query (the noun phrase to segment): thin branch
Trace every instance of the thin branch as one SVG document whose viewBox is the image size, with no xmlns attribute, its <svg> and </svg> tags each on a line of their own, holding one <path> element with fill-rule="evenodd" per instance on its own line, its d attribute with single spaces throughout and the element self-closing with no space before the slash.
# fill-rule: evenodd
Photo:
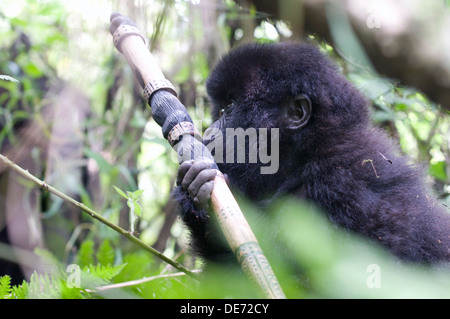
<svg viewBox="0 0 450 319">
<path fill-rule="evenodd" d="M 116 225 L 85 205 L 77 201 L 65 194 L 59 191 L 45 182 L 39 179 L 10 160 L 6 157 L 0 154 L 0 159 L 8 166 L 16 172 L 28 180 L 29 180 L 40 186 L 44 190 L 49 192 L 80 209 L 92 217 L 119 233 L 148 252 L 179 270 L 196 279 L 198 275 L 191 271 L 182 265 L 165 256 L 138 238 L 134 236 L 128 231 Z"/>
<path fill-rule="evenodd" d="M 164 278 L 168 278 L 182 276 L 187 275 L 183 272 L 177 272 L 179 273 L 166 274 L 158 275 L 154 276 L 130 281 L 114 284 L 98 287 L 94 290 L 88 290 L 88 292 L 99 292 L 107 290 L 120 288 L 132 286 L 137 285 L 154 280 Z"/>
</svg>

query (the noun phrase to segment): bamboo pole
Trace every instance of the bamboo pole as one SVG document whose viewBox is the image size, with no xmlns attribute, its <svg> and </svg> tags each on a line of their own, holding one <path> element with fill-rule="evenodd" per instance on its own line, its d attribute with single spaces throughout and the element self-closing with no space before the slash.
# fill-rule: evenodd
<svg viewBox="0 0 450 319">
<path fill-rule="evenodd" d="M 117 13 L 112 13 L 111 18 L 111 25 L 110 29 L 116 47 L 125 57 L 142 87 L 147 101 L 151 107 L 153 116 L 157 123 L 162 126 L 164 135 L 178 152 L 179 157 L 186 156 L 186 144 L 191 151 L 187 153 L 209 158 L 213 162 L 213 157 L 201 142 L 189 116 L 185 108 L 176 97 L 176 93 L 169 81 L 167 81 L 145 43 L 145 39 L 131 20 Z M 272 270 L 239 206 L 219 171 L 214 181 L 214 188 L 211 195 L 212 208 L 227 241 L 246 274 L 260 289 L 266 298 L 286 298 Z M 177 133 L 175 139 L 171 134 Z"/>
</svg>

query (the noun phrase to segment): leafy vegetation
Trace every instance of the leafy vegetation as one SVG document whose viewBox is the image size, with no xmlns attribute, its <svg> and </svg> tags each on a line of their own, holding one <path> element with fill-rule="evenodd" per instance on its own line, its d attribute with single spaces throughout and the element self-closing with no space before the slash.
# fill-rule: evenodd
<svg viewBox="0 0 450 319">
<path fill-rule="evenodd" d="M 188 234 L 176 216 L 174 204 L 169 197 L 177 169 L 176 155 L 162 136 L 161 129 L 152 119 L 129 67 L 113 47 L 108 28 L 110 12 L 118 10 L 132 17 L 144 31 L 167 77 L 174 83 L 182 101 L 199 127 L 204 128 L 211 124 L 204 84 L 212 66 L 223 52 L 243 41 L 272 42 L 290 38 L 291 32 L 286 22 L 268 19 L 253 8 L 243 11 L 231 1 L 223 1 L 218 7 L 206 10 L 195 1 L 174 1 L 150 0 L 132 7 L 122 7 L 113 1 L 44 1 L 18 0 L 0 2 L 0 151 L 39 178 L 67 193 L 148 244 L 190 269 L 201 270 L 201 261 L 190 254 Z M 102 224 L 89 218 L 79 210 L 22 179 L 16 180 L 0 169 L 0 195 L 10 207 L 19 208 L 30 235 L 25 246 L 38 263 L 20 273 L 0 273 L 0 299 L 45 298 L 251 298 L 258 295 L 239 269 L 226 269 L 217 265 L 199 280 L 179 272 Z M 373 298 L 418 297 L 447 298 L 449 275 L 443 270 L 400 265 L 390 259 L 383 250 L 347 233 L 338 232 L 310 208 L 301 203 L 285 201 L 273 209 L 284 231 L 280 237 L 268 236 L 265 221 L 258 218 L 256 209 L 242 200 L 242 206 L 288 297 L 342 297 Z M 449 146 L 448 142 L 450 121 L 447 113 L 420 92 L 374 74 L 354 64 L 320 39 L 310 36 L 333 59 L 338 62 L 346 76 L 363 91 L 372 103 L 373 120 L 399 142 L 403 152 L 422 165 L 429 173 L 431 186 L 443 204 L 450 205 Z M 0 258 L 29 266 L 25 259 L 9 254 L 10 246 L 24 243 L 9 243 L 0 245 Z M 273 242 L 282 243 L 293 263 L 280 259 Z M 0 225 L 4 225 L 6 205 L 0 202 Z M 8 228 L 9 233 L 23 230 Z M 293 278 L 301 268 L 301 276 Z"/>
</svg>

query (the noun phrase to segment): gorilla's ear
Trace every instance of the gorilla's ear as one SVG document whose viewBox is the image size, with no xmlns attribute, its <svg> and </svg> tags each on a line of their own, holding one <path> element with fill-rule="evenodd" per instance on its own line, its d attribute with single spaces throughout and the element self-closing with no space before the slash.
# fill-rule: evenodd
<svg viewBox="0 0 450 319">
<path fill-rule="evenodd" d="M 298 129 L 304 127 L 308 122 L 310 118 L 312 111 L 312 105 L 310 100 L 308 96 L 303 94 L 300 94 L 286 101 L 284 108 L 286 127 L 292 129 Z"/>
</svg>

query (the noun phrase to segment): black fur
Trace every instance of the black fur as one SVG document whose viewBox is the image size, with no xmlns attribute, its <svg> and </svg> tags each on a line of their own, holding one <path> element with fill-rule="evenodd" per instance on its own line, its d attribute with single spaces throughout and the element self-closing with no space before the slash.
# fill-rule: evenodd
<svg viewBox="0 0 450 319">
<path fill-rule="evenodd" d="M 332 222 L 373 239 L 387 247 L 397 256 L 407 261 L 430 263 L 450 260 L 450 215 L 429 196 L 421 173 L 399 154 L 398 149 L 383 132 L 370 124 L 368 102 L 338 71 L 336 67 L 315 47 L 307 44 L 281 43 L 266 45 L 246 45 L 231 52 L 216 66 L 207 82 L 207 89 L 213 105 L 214 126 L 224 130 L 228 127 L 280 128 L 280 169 L 275 175 L 260 175 L 260 164 L 218 164 L 221 171 L 227 174 L 231 184 L 249 198 L 258 203 L 286 194 L 313 201 L 325 211 Z M 186 224 L 191 228 L 195 245 L 201 254 L 210 258 L 223 250 L 223 245 L 215 246 L 208 227 L 207 213 L 195 208 L 184 190 L 178 187 L 173 194 L 181 204 L 181 213 Z M 308 95 L 312 103 L 312 112 L 309 124 L 296 131 L 285 129 L 279 115 L 281 104 L 287 99 L 302 93 Z M 224 108 L 226 114 L 220 118 L 219 111 Z"/>
</svg>

